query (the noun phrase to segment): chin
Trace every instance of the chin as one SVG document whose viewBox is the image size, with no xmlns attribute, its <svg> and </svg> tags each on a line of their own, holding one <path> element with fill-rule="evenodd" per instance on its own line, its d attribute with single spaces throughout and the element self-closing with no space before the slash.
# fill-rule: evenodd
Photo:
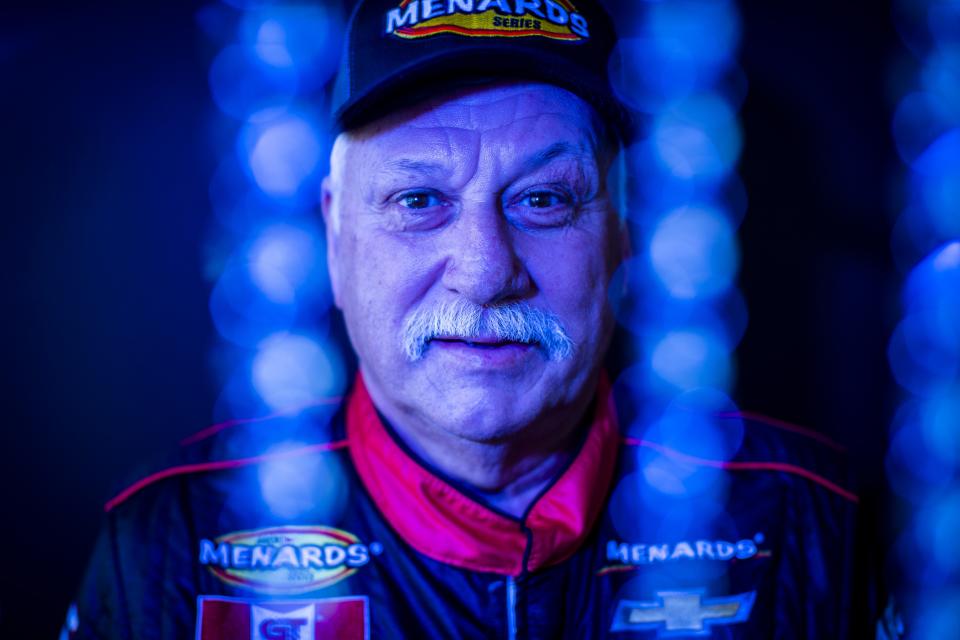
<svg viewBox="0 0 960 640">
<path fill-rule="evenodd" d="M 478 387 L 462 387 L 446 394 L 443 401 L 432 403 L 429 410 L 431 421 L 441 429 L 463 439 L 480 443 L 497 443 L 514 439 L 544 413 L 546 407 L 539 404 L 533 406 L 528 393 L 520 392 L 501 393 L 496 390 Z"/>
</svg>

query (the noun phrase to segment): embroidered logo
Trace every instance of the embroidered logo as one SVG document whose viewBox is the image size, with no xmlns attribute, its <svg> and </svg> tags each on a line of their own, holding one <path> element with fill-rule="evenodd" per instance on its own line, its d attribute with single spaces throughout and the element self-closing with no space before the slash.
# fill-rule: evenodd
<svg viewBox="0 0 960 640">
<path fill-rule="evenodd" d="M 687 560 L 709 560 L 720 561 L 745 560 L 756 557 L 769 557 L 772 552 L 758 548 L 765 540 L 764 533 L 758 533 L 751 539 L 744 539 L 736 541 L 716 540 L 694 540 L 663 544 L 633 544 L 610 540 L 607 544 L 606 560 L 612 564 L 599 571 L 598 576 L 611 571 L 631 569 L 644 565 Z"/>
<path fill-rule="evenodd" d="M 386 34 L 408 39 L 422 38 L 442 34 L 454 34 L 473 37 L 513 37 L 536 36 L 565 41 L 580 41 L 590 38 L 588 21 L 577 11 L 571 0 L 401 0 L 396 8 L 390 9 L 385 16 L 385 30 Z"/>
<path fill-rule="evenodd" d="M 683 591 L 656 591 L 656 601 L 650 602 L 624 600 L 618 602 L 610 632 L 627 631 L 657 631 L 657 638 L 711 636 L 711 627 L 745 622 L 749 617 L 756 597 L 755 591 L 729 596 L 705 598 L 703 590 L 687 590 Z"/>
<path fill-rule="evenodd" d="M 335 637 L 339 640 L 369 640 L 369 615 L 367 598 L 363 596 L 313 600 L 261 601 L 214 596 L 198 596 L 196 640 L 318 640 Z"/>
<path fill-rule="evenodd" d="M 258 592 L 277 594 L 293 594 L 304 593 L 329 586 L 350 576 L 369 562 L 371 555 L 382 554 L 382 545 L 376 542 L 366 545 L 351 533 L 330 527 L 315 526 L 311 527 L 279 527 L 231 533 L 213 540 L 201 539 L 199 550 L 199 562 L 207 567 L 222 581 Z"/>
</svg>

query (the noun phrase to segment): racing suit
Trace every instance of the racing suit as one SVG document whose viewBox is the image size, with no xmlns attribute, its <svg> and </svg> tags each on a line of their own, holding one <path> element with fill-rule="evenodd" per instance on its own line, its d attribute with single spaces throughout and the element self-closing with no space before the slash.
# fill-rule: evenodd
<svg viewBox="0 0 960 640">
<path fill-rule="evenodd" d="M 852 529 L 857 499 L 838 475 L 837 447 L 818 434 L 738 414 L 717 414 L 718 427 L 742 434 L 735 454 L 724 459 L 707 458 L 657 440 L 622 435 L 610 385 L 601 380 L 578 449 L 563 472 L 518 519 L 472 499 L 470 490 L 440 476 L 406 448 L 377 412 L 359 376 L 347 398 L 285 416 L 216 426 L 189 439 L 172 465 L 137 482 L 108 503 L 107 519 L 79 596 L 69 638 L 173 639 L 456 638 L 847 638 L 852 564 Z"/>
</svg>

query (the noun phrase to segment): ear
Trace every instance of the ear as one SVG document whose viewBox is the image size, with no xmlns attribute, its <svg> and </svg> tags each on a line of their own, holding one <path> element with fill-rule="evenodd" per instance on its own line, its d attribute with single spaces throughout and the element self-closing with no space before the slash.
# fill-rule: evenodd
<svg viewBox="0 0 960 640">
<path fill-rule="evenodd" d="M 338 228 L 340 212 L 335 210 L 339 203 L 334 202 L 333 183 L 329 175 L 322 180 L 320 200 L 323 219 L 325 225 L 327 249 L 326 254 L 328 271 L 335 305 L 342 309 L 340 300 L 341 282 L 338 255 L 339 228 Z"/>
</svg>

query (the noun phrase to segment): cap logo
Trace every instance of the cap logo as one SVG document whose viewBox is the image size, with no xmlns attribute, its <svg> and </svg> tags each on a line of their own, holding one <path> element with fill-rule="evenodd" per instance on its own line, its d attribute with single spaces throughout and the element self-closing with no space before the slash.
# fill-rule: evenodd
<svg viewBox="0 0 960 640">
<path fill-rule="evenodd" d="M 385 15 L 386 34 L 407 39 L 416 39 L 442 34 L 453 34 L 472 37 L 541 37 L 564 41 L 580 41 L 590 38 L 588 22 L 576 9 L 570 0 L 402 0 L 397 7 L 389 10 Z"/>
</svg>

